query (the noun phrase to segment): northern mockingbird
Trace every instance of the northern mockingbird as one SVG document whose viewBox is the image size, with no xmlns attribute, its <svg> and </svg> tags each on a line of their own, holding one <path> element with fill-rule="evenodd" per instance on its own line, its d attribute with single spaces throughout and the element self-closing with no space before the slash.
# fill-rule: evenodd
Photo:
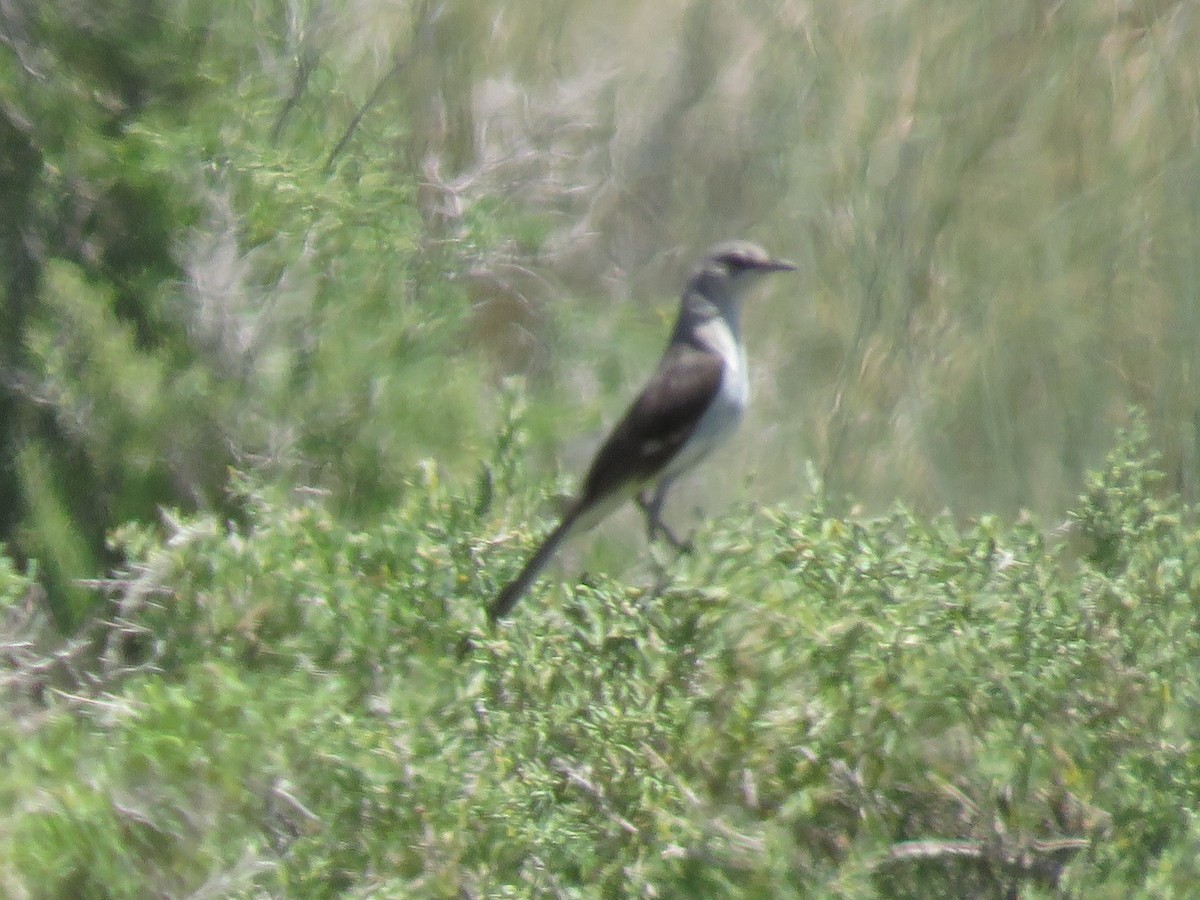
<svg viewBox="0 0 1200 900">
<path fill-rule="evenodd" d="M 500 592 L 487 611 L 491 623 L 508 615 L 564 540 L 595 525 L 624 501 L 635 497 L 646 515 L 649 538 L 661 530 L 676 547 L 683 546 L 659 519 L 666 492 L 678 477 L 699 463 L 736 428 L 749 401 L 749 381 L 738 316 L 743 296 L 766 273 L 796 269 L 792 263 L 772 259 L 761 247 L 747 241 L 733 241 L 714 246 L 689 278 L 683 292 L 678 317 L 658 367 L 643 390 L 596 453 L 578 496 L 513 581 Z"/>
</svg>

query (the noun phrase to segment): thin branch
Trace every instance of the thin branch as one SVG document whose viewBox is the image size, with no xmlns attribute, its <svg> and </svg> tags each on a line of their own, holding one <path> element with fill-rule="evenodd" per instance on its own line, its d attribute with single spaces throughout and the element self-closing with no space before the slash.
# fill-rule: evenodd
<svg viewBox="0 0 1200 900">
<path fill-rule="evenodd" d="M 298 104 L 306 89 L 312 73 L 316 66 L 321 54 L 313 48 L 307 48 L 298 55 L 296 62 L 296 69 L 292 84 L 292 88 L 278 115 L 271 132 L 269 141 L 272 145 L 276 144 L 288 117 Z"/>
<path fill-rule="evenodd" d="M 605 815 L 627 833 L 635 836 L 640 834 L 639 828 L 619 813 L 605 795 L 602 789 L 562 758 L 557 758 L 551 761 L 551 767 L 566 777 L 568 782 L 594 801 Z"/>
<path fill-rule="evenodd" d="M 914 861 L 943 861 L 952 859 L 969 860 L 982 865 L 997 866 L 1022 875 L 1034 875 L 1045 871 L 1051 861 L 1057 862 L 1087 848 L 1091 842 L 1085 838 L 1065 838 L 1045 840 L 1033 840 L 1021 846 L 1009 848 L 978 840 L 950 841 L 932 840 L 903 842 L 895 845 L 872 865 L 876 870 L 892 865 Z"/>
<path fill-rule="evenodd" d="M 387 84 L 398 75 L 411 63 L 429 35 L 435 16 L 430 14 L 432 3 L 427 1 L 423 5 L 419 18 L 420 24 L 407 53 L 396 61 L 392 66 L 379 80 L 369 96 L 352 118 L 339 141 L 330 152 L 324 165 L 323 174 L 329 175 L 337 158 L 348 145 L 366 113 L 379 101 Z"/>
</svg>

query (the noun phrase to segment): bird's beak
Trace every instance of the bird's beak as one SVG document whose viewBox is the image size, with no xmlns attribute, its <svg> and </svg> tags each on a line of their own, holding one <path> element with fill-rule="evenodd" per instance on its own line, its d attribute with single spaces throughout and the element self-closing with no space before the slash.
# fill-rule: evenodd
<svg viewBox="0 0 1200 900">
<path fill-rule="evenodd" d="M 789 271 L 794 271 L 799 267 L 795 264 L 786 260 L 767 260 L 757 267 L 766 272 Z"/>
</svg>

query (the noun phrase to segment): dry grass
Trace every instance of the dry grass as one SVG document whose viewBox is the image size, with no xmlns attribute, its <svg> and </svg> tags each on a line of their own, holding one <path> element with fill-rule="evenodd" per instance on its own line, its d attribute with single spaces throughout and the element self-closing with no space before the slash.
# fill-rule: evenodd
<svg viewBox="0 0 1200 900">
<path fill-rule="evenodd" d="M 915 2 L 739 4 L 698 0 L 692 3 L 604 6 L 566 3 L 461 23 L 441 35 L 438 46 L 483 40 L 470 86 L 449 78 L 462 52 L 448 54 L 426 90 L 443 105 L 442 129 L 422 135 L 428 159 L 464 208 L 485 200 L 547 217 L 551 230 L 536 250 L 515 246 L 542 284 L 523 300 L 555 314 L 564 304 L 631 303 L 669 310 L 681 274 L 709 240 L 746 233 L 804 262 L 804 273 L 753 311 L 748 327 L 756 361 L 758 406 L 739 450 L 766 495 L 792 491 L 812 459 L 832 490 L 879 505 L 899 495 L 923 508 L 1060 514 L 1133 402 L 1145 406 L 1178 488 L 1194 494 L 1197 411 L 1193 379 L 1198 275 L 1195 253 L 1200 67 L 1190 49 L 1200 37 L 1200 15 L 1189 4 L 1020 3 L 991 6 Z M 581 366 L 618 365 L 630 390 L 648 366 L 638 349 L 584 351 Z M 556 356 L 556 329 L 533 317 L 523 321 L 521 361 Z M 449 146 L 445 122 L 472 121 L 470 154 Z M 621 317 L 605 314 L 580 343 L 607 340 Z M 559 360 L 562 403 L 574 403 L 571 361 Z M 498 322 L 494 342 L 512 360 Z M 601 401 L 610 417 L 621 399 Z"/>
</svg>

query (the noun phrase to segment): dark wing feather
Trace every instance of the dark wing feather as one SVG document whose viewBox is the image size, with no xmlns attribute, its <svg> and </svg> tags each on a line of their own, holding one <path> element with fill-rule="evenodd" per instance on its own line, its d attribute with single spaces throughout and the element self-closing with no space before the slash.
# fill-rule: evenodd
<svg viewBox="0 0 1200 900">
<path fill-rule="evenodd" d="M 720 388 L 724 368 L 721 357 L 682 343 L 670 348 L 650 381 L 597 452 L 586 477 L 580 502 L 583 506 L 602 497 L 630 481 L 643 483 L 654 478 L 674 456 L 689 438 Z"/>
</svg>

